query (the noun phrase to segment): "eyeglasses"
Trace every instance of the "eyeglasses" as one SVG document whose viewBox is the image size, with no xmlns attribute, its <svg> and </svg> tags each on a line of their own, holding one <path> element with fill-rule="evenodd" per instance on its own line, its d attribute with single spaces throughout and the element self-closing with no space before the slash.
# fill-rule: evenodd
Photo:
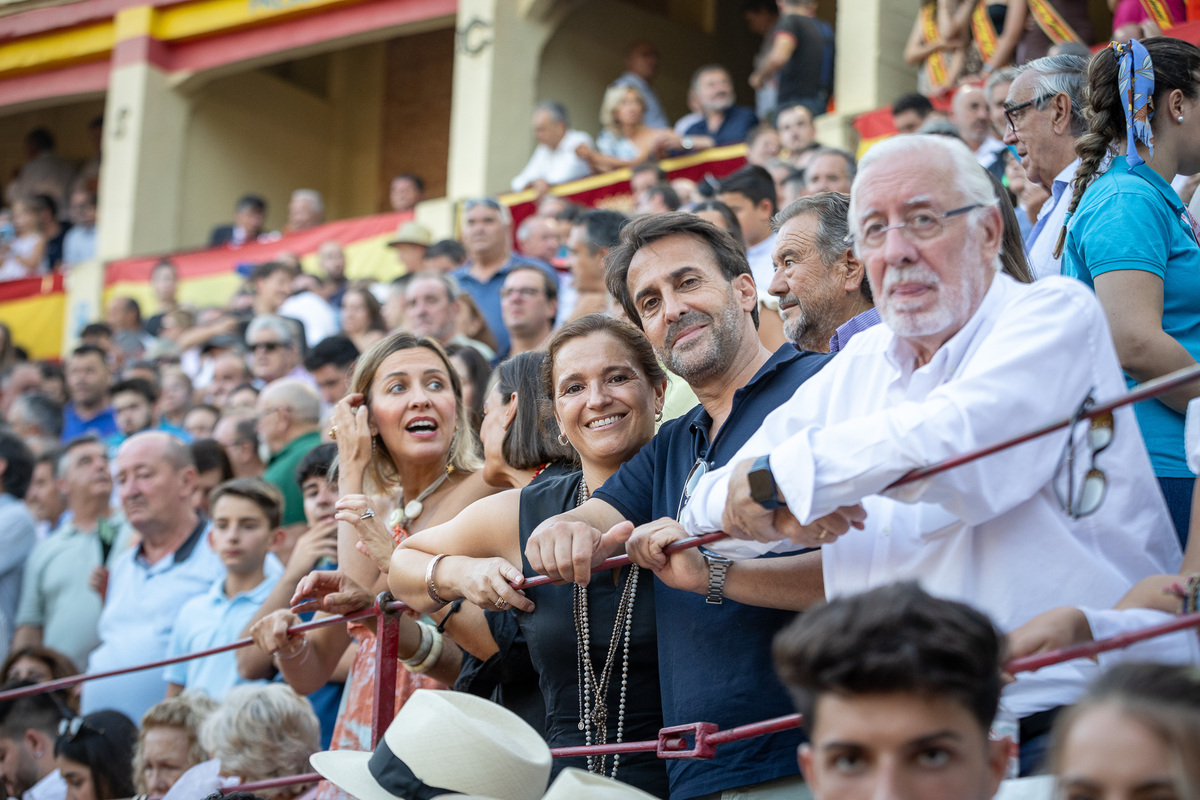
<svg viewBox="0 0 1200 800">
<path fill-rule="evenodd" d="M 1025 110 L 1031 107 L 1035 107 L 1056 95 L 1056 93 L 1047 93 L 1036 97 L 1026 102 L 1010 107 L 1004 107 L 1004 113 L 1008 128 L 1015 133 L 1020 120 L 1024 115 Z"/>
<path fill-rule="evenodd" d="M 1112 443 L 1115 431 L 1115 420 L 1112 411 L 1090 418 L 1087 435 L 1087 445 L 1091 454 L 1091 463 L 1076 494 L 1074 460 L 1076 447 L 1075 428 L 1095 403 L 1090 392 L 1072 417 L 1068 440 L 1056 470 L 1055 490 L 1058 501 L 1069 518 L 1075 520 L 1092 513 L 1098 509 L 1106 495 L 1107 481 L 1106 474 L 1096 466 L 1096 457 Z M 1066 469 L 1066 494 L 1062 493 L 1058 476 Z"/>
<path fill-rule="evenodd" d="M 709 469 L 709 463 L 701 456 L 695 463 L 689 472 L 685 482 L 684 488 L 678 505 L 676 517 L 677 521 L 681 519 L 682 512 L 691 498 L 700 481 Z"/>
<path fill-rule="evenodd" d="M 526 298 L 532 298 L 544 295 L 544 290 L 533 287 L 508 287 L 501 290 L 500 295 L 502 299 L 506 299 L 511 296 L 515 295 Z"/>
<path fill-rule="evenodd" d="M 926 210 L 914 210 L 906 215 L 903 222 L 887 226 L 883 221 L 876 221 L 867 225 L 858 238 L 859 246 L 874 249 L 884 245 L 888 231 L 899 230 L 911 242 L 934 239 L 943 232 L 945 220 L 982 208 L 983 204 L 976 203 L 951 210 L 939 215 Z M 855 241 L 854 237 L 847 236 L 846 244 L 853 245 Z"/>
<path fill-rule="evenodd" d="M 258 352 L 260 349 L 270 353 L 287 346 L 285 344 L 278 342 L 261 342 L 259 343 L 251 344 L 250 349 L 254 352 Z"/>
<path fill-rule="evenodd" d="M 105 731 L 86 721 L 85 716 L 75 716 L 70 718 L 62 719 L 59 724 L 58 729 L 58 737 L 68 742 L 73 742 L 84 729 L 88 732 L 103 736 Z"/>
</svg>

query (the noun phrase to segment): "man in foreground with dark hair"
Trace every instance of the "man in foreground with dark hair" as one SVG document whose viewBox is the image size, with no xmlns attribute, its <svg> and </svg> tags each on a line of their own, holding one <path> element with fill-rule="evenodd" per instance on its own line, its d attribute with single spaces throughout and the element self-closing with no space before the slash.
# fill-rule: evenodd
<svg viewBox="0 0 1200 800">
<path fill-rule="evenodd" d="M 28 696 L 0 702 L 0 777 L 7 797 L 25 800 L 65 800 L 67 785 L 55 767 L 55 745 L 59 724 L 68 714 L 68 709 L 57 694 L 48 693 Z M 0 687 L 1 692 L 33 685 L 31 681 L 11 681 Z"/>
<path fill-rule="evenodd" d="M 776 668 L 803 718 L 810 742 L 799 747 L 800 766 L 816 800 L 875 797 L 909 800 L 944 797 L 948 800 L 988 800 L 996 794 L 1010 757 L 1011 740 L 989 741 L 989 732 L 1000 700 L 1001 639 L 988 617 L 962 603 L 933 598 L 914 583 L 899 583 L 834 600 L 800 616 L 777 636 L 773 648 Z"/>
</svg>

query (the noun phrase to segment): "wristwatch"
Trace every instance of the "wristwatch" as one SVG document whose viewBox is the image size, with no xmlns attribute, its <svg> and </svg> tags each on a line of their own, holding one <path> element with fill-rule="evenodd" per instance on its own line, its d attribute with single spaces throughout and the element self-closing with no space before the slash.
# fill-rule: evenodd
<svg viewBox="0 0 1200 800">
<path fill-rule="evenodd" d="M 787 505 L 779 497 L 778 488 L 769 464 L 769 455 L 763 455 L 755 460 L 748 474 L 748 480 L 752 499 L 766 509 L 773 510 Z"/>
<path fill-rule="evenodd" d="M 732 562 L 732 560 L 701 545 L 698 549 L 708 565 L 709 571 L 708 589 L 705 602 L 711 605 L 721 605 L 723 601 L 723 594 L 727 571 Z"/>
</svg>

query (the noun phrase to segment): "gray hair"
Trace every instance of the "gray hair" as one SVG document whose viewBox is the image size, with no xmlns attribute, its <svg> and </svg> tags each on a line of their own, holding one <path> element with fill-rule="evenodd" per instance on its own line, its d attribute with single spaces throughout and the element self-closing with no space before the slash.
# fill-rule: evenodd
<svg viewBox="0 0 1200 800">
<path fill-rule="evenodd" d="M 870 167 L 879 161 L 898 164 L 912 163 L 918 153 L 930 156 L 925 163 L 932 164 L 947 164 L 952 168 L 954 176 L 953 186 L 962 196 L 964 205 L 978 205 L 984 208 L 973 210 L 969 216 L 975 217 L 989 208 L 997 208 L 998 202 L 989 174 L 979 164 L 969 147 L 960 140 L 945 136 L 921 134 L 892 137 L 871 147 L 860 162 L 858 175 L 853 184 L 848 210 L 850 233 L 854 238 L 857 255 L 859 237 L 857 201 L 860 196 L 859 186 Z"/>
<path fill-rule="evenodd" d="M 310 755 L 320 750 L 320 733 L 319 722 L 308 701 L 284 683 L 239 685 L 228 692 L 219 708 L 206 719 L 200 728 L 200 743 L 220 762 L 223 773 L 239 777 L 246 783 L 308 772 Z M 266 797 L 279 792 L 258 792 Z"/>
<path fill-rule="evenodd" d="M 320 399 L 310 385 L 298 379 L 290 378 L 282 378 L 267 385 L 264 389 L 259 402 L 274 401 L 287 406 L 298 421 L 305 423 L 315 424 L 320 421 L 321 409 Z"/>
<path fill-rule="evenodd" d="M 776 233 L 788 222 L 804 214 L 815 214 L 818 223 L 814 238 L 822 262 L 828 267 L 836 262 L 845 252 L 849 235 L 849 195 L 837 192 L 823 192 L 797 199 L 776 214 L 771 221 L 772 228 Z"/>
<path fill-rule="evenodd" d="M 66 443 L 60 450 L 54 466 L 54 477 L 59 480 L 64 479 L 70 462 L 70 457 L 74 450 L 83 445 L 94 444 L 104 447 L 103 441 L 97 436 L 93 434 L 84 434 Z M 107 449 L 105 453 L 107 459 Z"/>
<path fill-rule="evenodd" d="M 988 79 L 984 87 L 985 95 L 990 98 L 992 90 L 998 85 L 1006 82 L 1010 83 L 1016 78 L 1019 73 L 1018 68 L 1012 67 L 1007 67 L 992 73 Z"/>
<path fill-rule="evenodd" d="M 1087 130 L 1087 123 L 1083 115 L 1085 105 L 1086 75 L 1088 60 L 1078 55 L 1058 55 L 1040 58 L 1029 62 L 1016 69 L 1017 76 L 1029 72 L 1034 75 L 1034 89 L 1033 100 L 1042 97 L 1046 98 L 1035 105 L 1041 111 L 1054 96 L 1066 93 L 1071 103 L 1071 112 L 1070 135 L 1077 138 L 1083 135 Z"/>
<path fill-rule="evenodd" d="M 253 318 L 246 329 L 245 339 L 248 344 L 261 331 L 267 331 L 275 334 L 279 342 L 292 347 L 296 347 L 296 338 L 292 325 L 279 315 L 258 315 Z"/>
<path fill-rule="evenodd" d="M 324 209 L 323 197 L 318 191 L 310 189 L 298 189 L 292 192 L 291 199 L 293 201 L 302 199 L 309 201 L 317 213 L 322 213 Z"/>
<path fill-rule="evenodd" d="M 569 128 L 569 118 L 567 110 L 563 104 L 557 101 L 551 100 L 546 100 L 537 104 L 534 109 L 535 113 L 539 111 L 546 111 L 555 121 L 560 122 Z"/>
<path fill-rule="evenodd" d="M 435 270 L 424 270 L 419 272 L 411 274 L 409 281 L 405 285 L 405 293 L 416 281 L 424 279 L 435 280 L 442 284 L 447 294 L 448 299 L 452 302 L 456 301 L 461 294 L 461 290 L 456 280 L 451 276 L 445 273 Z"/>
<path fill-rule="evenodd" d="M 56 438 L 61 438 L 63 426 L 62 406 L 45 394 L 37 393 L 32 393 L 19 396 L 15 399 L 9 413 L 18 416 L 26 422 L 37 427 L 47 435 Z"/>
<path fill-rule="evenodd" d="M 518 227 L 516 235 L 517 241 L 522 243 L 528 240 L 533 232 L 533 227 L 539 223 L 548 224 L 547 218 L 534 214 L 524 219 Z"/>
<path fill-rule="evenodd" d="M 810 164 L 818 158 L 827 155 L 833 155 L 841 157 L 846 163 L 847 167 L 847 172 L 849 180 L 853 181 L 857 173 L 858 165 L 854 155 L 847 151 L 842 149 L 830 147 L 821 147 L 812 155 L 808 163 Z"/>
</svg>

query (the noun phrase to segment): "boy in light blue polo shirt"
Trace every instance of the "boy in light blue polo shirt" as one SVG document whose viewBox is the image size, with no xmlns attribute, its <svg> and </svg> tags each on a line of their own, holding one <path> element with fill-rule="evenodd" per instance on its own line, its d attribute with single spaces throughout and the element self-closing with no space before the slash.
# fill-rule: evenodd
<svg viewBox="0 0 1200 800">
<path fill-rule="evenodd" d="M 208 649 L 236 641 L 283 573 L 280 561 L 267 555 L 282 542 L 285 533 L 281 526 L 283 498 L 275 487 L 259 479 L 243 478 L 228 481 L 216 487 L 211 494 L 212 524 L 208 540 L 225 568 L 225 575 L 214 583 L 207 593 L 194 597 L 183 606 L 176 621 L 167 654 L 171 658 Z M 218 701 L 235 685 L 248 682 L 239 677 L 234 651 L 170 665 L 164 672 L 168 697 L 176 696 L 185 689 L 203 692 Z"/>
</svg>

